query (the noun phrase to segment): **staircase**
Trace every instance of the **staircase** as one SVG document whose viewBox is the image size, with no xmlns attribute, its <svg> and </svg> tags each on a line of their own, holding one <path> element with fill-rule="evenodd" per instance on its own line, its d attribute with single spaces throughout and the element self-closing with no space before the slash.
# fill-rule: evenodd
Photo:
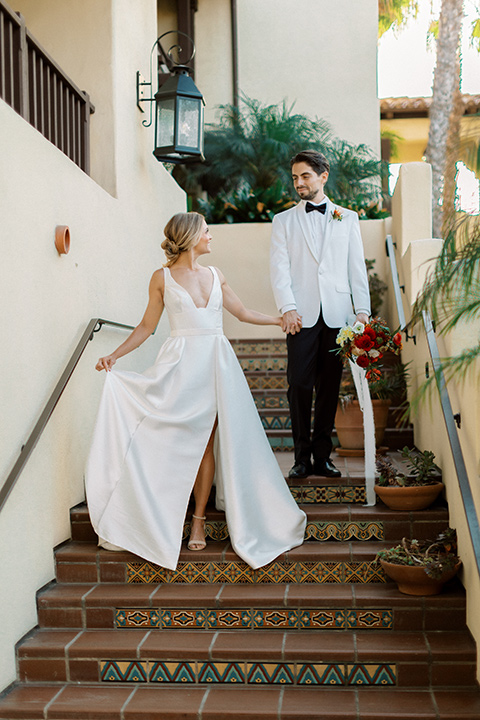
<svg viewBox="0 0 480 720">
<path fill-rule="evenodd" d="M 476 682 L 476 649 L 465 623 L 465 592 L 457 579 L 437 597 L 402 596 L 374 562 L 377 551 L 406 537 L 431 537 L 448 525 L 448 509 L 440 502 L 427 511 L 398 514 L 381 505 L 365 508 L 361 458 L 334 458 L 343 475 L 338 481 L 315 477 L 289 483 L 291 492 L 308 516 L 305 543 L 255 571 L 237 557 L 230 546 L 224 514 L 209 507 L 206 550 L 194 553 L 183 548 L 176 571 L 165 570 L 126 552 L 114 553 L 98 549 L 85 504 L 71 510 L 72 539 L 56 549 L 56 579 L 38 593 L 38 626 L 17 645 L 18 682 L 0 700 L 0 718 L 131 720 L 316 720 L 479 720 L 480 696 Z M 285 451 L 276 455 L 285 474 L 293 460 L 288 448 L 284 376 L 285 362 L 283 342 L 240 342 L 234 343 L 273 446 Z"/>
</svg>

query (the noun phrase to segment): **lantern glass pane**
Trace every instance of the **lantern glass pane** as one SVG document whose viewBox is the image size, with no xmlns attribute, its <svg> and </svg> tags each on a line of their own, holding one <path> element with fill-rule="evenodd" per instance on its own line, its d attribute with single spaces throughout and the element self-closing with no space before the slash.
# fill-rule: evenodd
<svg viewBox="0 0 480 720">
<path fill-rule="evenodd" d="M 156 147 L 168 147 L 173 146 L 174 142 L 175 108 L 175 98 L 169 98 L 157 102 L 157 132 Z"/>
<path fill-rule="evenodd" d="M 178 99 L 178 130 L 177 145 L 183 147 L 198 148 L 201 113 L 201 100 L 182 97 Z"/>
</svg>

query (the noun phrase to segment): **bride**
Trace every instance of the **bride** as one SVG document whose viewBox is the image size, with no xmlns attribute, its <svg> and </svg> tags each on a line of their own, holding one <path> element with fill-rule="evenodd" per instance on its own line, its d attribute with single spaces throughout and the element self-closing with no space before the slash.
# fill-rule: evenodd
<svg viewBox="0 0 480 720">
<path fill-rule="evenodd" d="M 108 549 L 125 549 L 173 571 L 180 553 L 184 522 L 190 497 L 193 491 L 194 505 L 188 549 L 198 551 L 205 547 L 204 523 L 207 504 L 213 481 L 216 487 L 216 508 L 225 511 L 230 540 L 236 553 L 253 568 L 261 567 L 303 541 L 306 518 L 292 497 L 266 437 L 242 370 L 222 329 L 222 306 L 242 322 L 260 325 L 281 325 L 281 319 L 246 309 L 217 268 L 200 266 L 197 259 L 211 252 L 211 236 L 203 216 L 193 212 L 174 215 L 165 227 L 163 247 L 168 261 L 163 268 L 155 271 L 150 281 L 148 306 L 140 323 L 114 352 L 99 359 L 95 369 L 108 371 L 86 469 L 86 492 L 91 521 L 102 546 Z M 154 365 L 142 374 L 113 369 L 117 360 L 138 347 L 153 333 L 166 307 L 172 333 L 161 348 Z"/>
</svg>

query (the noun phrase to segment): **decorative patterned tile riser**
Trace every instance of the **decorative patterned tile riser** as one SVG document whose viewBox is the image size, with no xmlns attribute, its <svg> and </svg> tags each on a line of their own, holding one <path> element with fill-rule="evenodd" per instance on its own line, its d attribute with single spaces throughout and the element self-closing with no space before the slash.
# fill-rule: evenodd
<svg viewBox="0 0 480 720">
<path fill-rule="evenodd" d="M 393 609 L 355 609 L 349 608 L 337 609 L 240 609 L 170 609 L 120 608 L 115 610 L 115 627 L 120 628 L 144 628 L 173 629 L 178 628 L 214 630 L 225 629 L 260 630 L 268 629 L 311 630 L 393 629 Z"/>
<path fill-rule="evenodd" d="M 305 533 L 305 540 L 327 541 L 332 540 L 345 541 L 356 540 L 363 541 L 384 539 L 384 527 L 383 522 L 347 522 L 307 522 Z M 205 534 L 206 538 L 216 541 L 222 541 L 228 539 L 229 535 L 227 523 L 224 521 L 207 521 L 205 524 Z M 191 524 L 188 520 L 184 525 L 183 540 L 185 540 L 189 537 Z"/>
<path fill-rule="evenodd" d="M 287 366 L 287 357 L 247 357 L 242 356 L 238 358 L 240 365 L 245 372 L 286 372 Z"/>
<path fill-rule="evenodd" d="M 272 435 L 277 431 L 267 431 L 267 436 L 271 447 L 273 451 L 278 452 L 293 452 L 294 448 L 293 440 L 290 434 L 281 436 L 282 435 Z"/>
<path fill-rule="evenodd" d="M 106 660 L 100 662 L 100 681 L 109 683 L 120 682 L 142 683 L 223 684 L 249 684 L 327 686 L 337 685 L 344 686 L 395 686 L 397 682 L 397 669 L 395 664 L 368 664 L 304 663 L 300 662 L 284 663 L 255 662 L 243 661 L 239 662 L 191 661 L 118 661 Z"/>
<path fill-rule="evenodd" d="M 257 374 L 247 371 L 245 375 L 249 386 L 252 391 L 257 390 L 281 390 L 286 391 L 287 385 L 286 373 L 284 371 L 280 372 L 271 371 L 267 374 L 258 372 L 260 373 Z"/>
<path fill-rule="evenodd" d="M 267 410 L 261 410 L 260 413 L 261 420 L 264 430 L 283 430 L 291 432 L 291 418 L 288 410 L 279 411 L 275 413 L 271 413 Z"/>
<path fill-rule="evenodd" d="M 364 486 L 339 486 L 311 485 L 289 485 L 292 495 L 298 504 L 342 504 L 346 503 L 361 504 L 365 504 L 365 490 Z"/>
<path fill-rule="evenodd" d="M 196 583 L 231 584 L 237 583 L 260 584 L 309 583 L 307 584 L 328 583 L 385 583 L 386 579 L 382 569 L 374 561 L 354 562 L 274 562 L 255 571 L 242 561 L 232 562 L 180 562 L 174 572 L 147 562 L 126 562 L 127 583 L 179 583 L 192 584 Z"/>
<path fill-rule="evenodd" d="M 285 410 L 289 409 L 286 393 L 272 392 L 272 394 L 261 393 L 255 393 L 253 396 L 255 404 L 258 410 L 275 410 L 280 409 Z"/>
<path fill-rule="evenodd" d="M 270 356 L 286 356 L 286 344 L 285 340 L 281 340 L 277 341 L 273 340 L 254 340 L 250 341 L 246 340 L 230 340 L 230 341 L 237 356 L 259 355 Z"/>
</svg>

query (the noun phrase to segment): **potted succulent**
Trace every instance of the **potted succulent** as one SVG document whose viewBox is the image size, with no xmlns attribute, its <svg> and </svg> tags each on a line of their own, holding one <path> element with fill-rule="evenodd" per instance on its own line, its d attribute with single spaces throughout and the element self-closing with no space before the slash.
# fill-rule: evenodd
<svg viewBox="0 0 480 720">
<path fill-rule="evenodd" d="M 376 557 L 386 574 L 397 583 L 400 592 L 411 595 L 432 595 L 437 594 L 441 591 L 443 584 L 454 577 L 462 564 L 457 554 L 456 531 L 448 527 L 444 532 L 440 533 L 435 540 L 421 540 L 403 538 L 400 544 L 392 548 L 380 551 Z"/>
<path fill-rule="evenodd" d="M 404 447 L 400 454 L 407 461 L 406 465 L 407 475 L 394 467 L 391 459 L 385 456 L 377 456 L 376 464 L 378 476 L 375 486 L 375 492 L 390 509 L 403 511 L 422 510 L 432 504 L 444 488 L 444 484 L 439 479 L 439 471 L 434 462 L 435 454 L 428 450 L 422 452 Z"/>
</svg>

